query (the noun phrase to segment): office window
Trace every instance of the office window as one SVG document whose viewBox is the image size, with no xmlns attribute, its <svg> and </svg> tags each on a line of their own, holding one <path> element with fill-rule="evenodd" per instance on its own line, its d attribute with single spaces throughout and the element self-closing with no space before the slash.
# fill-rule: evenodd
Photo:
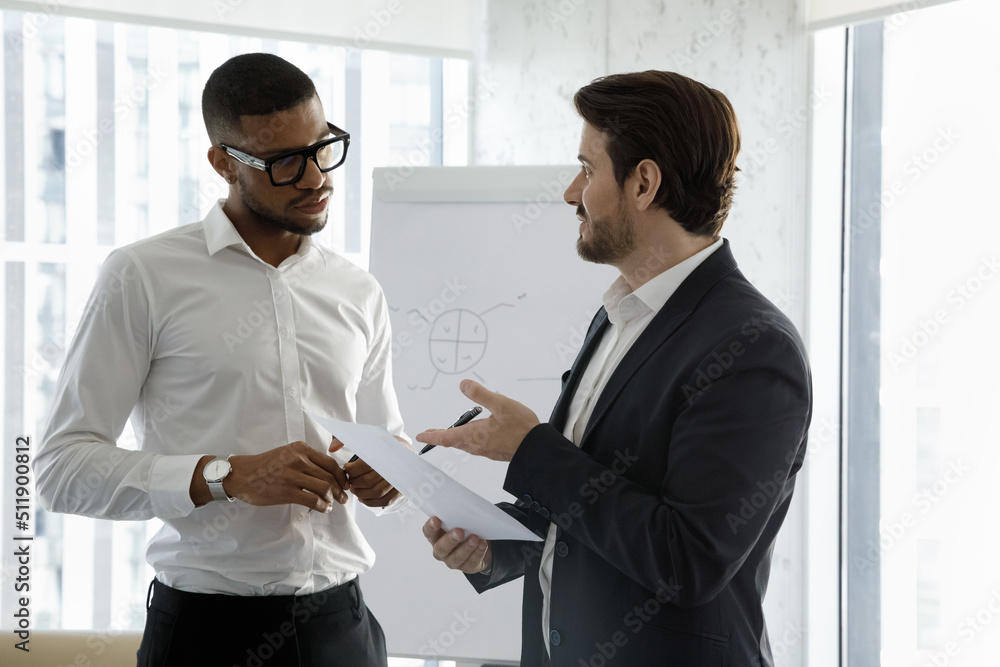
<svg viewBox="0 0 1000 667">
<path fill-rule="evenodd" d="M 444 123 L 443 99 L 467 97 L 468 63 L 464 60 L 351 49 L 343 47 L 97 21 L 58 14 L 38 15 L 2 10 L 4 101 L 0 122 L 4 156 L 0 178 L 4 197 L 2 294 L 4 313 L 2 362 L 5 452 L 12 452 L 16 438 L 26 435 L 37 449 L 56 377 L 100 264 L 113 248 L 201 218 L 227 190 L 206 161 L 208 142 L 200 112 L 201 91 L 209 73 L 231 55 L 252 51 L 273 52 L 295 63 L 313 78 L 329 119 L 351 132 L 353 141 L 347 165 L 333 173 L 335 192 L 328 225 L 319 239 L 366 269 L 372 166 L 466 164 L 468 124 L 463 116 Z M 142 629 L 146 588 L 153 574 L 144 561 L 145 544 L 160 522 L 110 522 L 44 512 L 33 497 L 31 524 L 22 529 L 6 511 L 0 520 L 5 566 L 0 602 L 0 627 L 11 628 L 15 599 L 9 580 L 13 537 L 32 535 L 31 628 Z M 6 454 L 0 461 L 0 496 L 11 500 L 15 484 L 14 459 Z M 118 445 L 135 448 L 135 437 L 127 428 Z"/>
<path fill-rule="evenodd" d="M 992 474 L 1000 465 L 995 417 L 1000 393 L 995 385 L 1000 363 L 993 349 L 1000 318 L 1000 228 L 992 196 L 1000 138 L 993 115 L 999 99 L 1000 47 L 991 28 L 1000 20 L 1000 5 L 991 0 L 965 0 L 899 14 L 848 30 L 848 106 L 844 237 L 845 409 L 843 596 L 845 607 L 841 664 L 976 667 L 994 662 L 1000 649 L 1000 538 L 991 517 L 996 503 Z"/>
</svg>

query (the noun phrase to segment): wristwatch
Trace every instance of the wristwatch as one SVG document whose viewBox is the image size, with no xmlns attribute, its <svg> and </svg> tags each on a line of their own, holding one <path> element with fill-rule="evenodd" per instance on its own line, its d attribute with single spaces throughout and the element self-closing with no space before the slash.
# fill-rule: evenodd
<svg viewBox="0 0 1000 667">
<path fill-rule="evenodd" d="M 214 500 L 220 501 L 225 500 L 232 502 L 236 499 L 228 495 L 223 487 L 223 481 L 230 473 L 232 468 L 227 456 L 227 459 L 219 458 L 215 458 L 206 465 L 203 472 L 208 486 Z"/>
</svg>

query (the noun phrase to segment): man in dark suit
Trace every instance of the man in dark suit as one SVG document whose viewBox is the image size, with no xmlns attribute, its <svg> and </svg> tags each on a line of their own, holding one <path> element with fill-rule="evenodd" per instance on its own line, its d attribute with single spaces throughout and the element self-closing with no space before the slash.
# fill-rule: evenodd
<svg viewBox="0 0 1000 667">
<path fill-rule="evenodd" d="M 795 477 L 802 464 L 811 412 L 811 379 L 804 347 L 791 322 L 741 275 L 729 246 L 718 234 L 731 206 L 740 140 L 735 114 L 725 95 L 678 74 L 653 71 L 604 77 L 579 90 L 573 100 L 584 121 L 580 149 L 581 171 L 563 195 L 581 219 L 578 252 L 584 260 L 613 265 L 622 273 L 604 297 L 548 423 L 542 424 L 528 407 L 465 379 L 461 392 L 490 411 L 492 416 L 454 429 L 424 432 L 416 439 L 510 462 L 504 486 L 518 501 L 503 508 L 546 539 L 543 543 L 486 541 L 457 529 L 444 531 L 436 517 L 423 526 L 436 558 L 465 573 L 480 592 L 525 575 L 521 666 L 671 665 L 679 667 L 773 665 L 762 608 L 775 538 L 789 506 Z"/>
</svg>

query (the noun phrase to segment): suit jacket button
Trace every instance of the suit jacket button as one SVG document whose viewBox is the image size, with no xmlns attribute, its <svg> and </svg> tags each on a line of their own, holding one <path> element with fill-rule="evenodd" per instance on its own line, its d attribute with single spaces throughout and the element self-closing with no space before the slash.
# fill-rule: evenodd
<svg viewBox="0 0 1000 667">
<path fill-rule="evenodd" d="M 561 637 L 559 631 L 551 630 L 550 633 L 550 643 L 554 646 L 560 645 Z"/>
<path fill-rule="evenodd" d="M 525 494 L 522 499 L 523 501 L 526 505 L 530 505 L 532 502 L 532 498 L 529 494 Z"/>
<path fill-rule="evenodd" d="M 569 552 L 568 545 L 564 542 L 558 542 L 555 548 L 556 554 L 561 557 L 567 556 Z"/>
<path fill-rule="evenodd" d="M 537 501 L 533 501 L 531 504 L 531 509 L 536 512 L 540 512 L 540 505 Z"/>
<path fill-rule="evenodd" d="M 540 508 L 540 513 L 543 518 L 547 519 L 550 517 L 550 513 L 548 509 L 544 507 Z"/>
</svg>

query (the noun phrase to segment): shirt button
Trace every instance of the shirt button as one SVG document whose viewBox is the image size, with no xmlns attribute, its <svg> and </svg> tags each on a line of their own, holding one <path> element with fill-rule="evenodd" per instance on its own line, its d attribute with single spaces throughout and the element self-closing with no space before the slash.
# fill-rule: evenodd
<svg viewBox="0 0 1000 667">
<path fill-rule="evenodd" d="M 289 397 L 293 397 L 297 394 L 295 388 L 290 387 L 286 389 L 286 393 Z"/>
<path fill-rule="evenodd" d="M 554 646 L 559 645 L 561 641 L 561 637 L 559 632 L 553 629 L 550 633 L 550 643 Z"/>
<path fill-rule="evenodd" d="M 304 521 L 306 515 L 302 514 L 300 515 L 299 515 L 297 520 L 300 522 Z"/>
<path fill-rule="evenodd" d="M 555 548 L 556 554 L 561 557 L 567 556 L 569 552 L 568 545 L 563 542 L 558 542 Z"/>
<path fill-rule="evenodd" d="M 290 330 L 286 327 L 284 327 L 279 330 L 280 335 L 284 337 L 286 337 L 290 334 Z"/>
</svg>

